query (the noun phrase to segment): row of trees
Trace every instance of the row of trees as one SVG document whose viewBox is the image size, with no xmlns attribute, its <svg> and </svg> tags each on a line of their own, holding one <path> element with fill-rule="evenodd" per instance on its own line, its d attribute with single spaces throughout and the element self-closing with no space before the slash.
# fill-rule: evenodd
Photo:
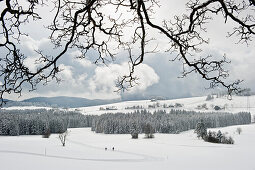
<svg viewBox="0 0 255 170">
<path fill-rule="evenodd" d="M 94 115 L 83 115 L 79 112 L 55 110 L 37 109 L 39 110 L 0 110 L 0 135 L 9 135 L 13 136 L 18 135 L 41 135 L 51 133 L 63 133 L 69 128 L 91 127 L 91 130 L 97 133 L 114 134 L 131 134 L 135 137 L 140 133 L 144 133 L 148 135 L 148 137 L 153 137 L 153 132 L 164 133 L 177 133 L 195 128 L 198 122 L 202 119 L 208 128 L 222 127 L 226 126 L 251 123 L 251 117 L 250 113 L 242 112 L 235 114 L 219 112 L 201 112 L 178 110 L 172 110 L 168 113 L 162 110 L 159 110 L 152 113 L 146 110 L 138 110 L 132 113 L 109 113 L 98 116 Z"/>
<path fill-rule="evenodd" d="M 58 110 L 52 110 L 41 109 L 37 110 L 0 110 L 0 135 L 8 135 L 12 136 L 21 135 L 42 135 L 48 133 L 61 133 L 65 132 L 68 128 L 87 127 L 91 127 L 92 116 L 87 115 L 83 115 L 77 112 L 64 111 Z"/>
<path fill-rule="evenodd" d="M 177 133 L 191 129 L 195 129 L 197 123 L 202 119 L 208 128 L 223 127 L 233 125 L 243 124 L 247 124 L 251 123 L 251 117 L 250 113 L 242 112 L 235 114 L 220 112 L 201 112 L 178 110 L 172 110 L 168 113 L 162 110 L 156 111 L 152 113 L 146 110 L 138 110 L 133 113 L 109 113 L 97 116 L 93 119 L 92 126 L 92 131 L 95 131 L 96 133 L 115 134 L 128 134 L 145 133 L 149 128 L 151 132 L 166 133 Z"/>
</svg>

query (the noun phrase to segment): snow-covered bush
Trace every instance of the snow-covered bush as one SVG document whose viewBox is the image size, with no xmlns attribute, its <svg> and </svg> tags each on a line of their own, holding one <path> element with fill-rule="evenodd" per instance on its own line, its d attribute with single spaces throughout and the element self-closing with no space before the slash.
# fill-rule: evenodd
<svg viewBox="0 0 255 170">
<path fill-rule="evenodd" d="M 132 139 L 138 139 L 138 133 L 131 133 Z"/>
<path fill-rule="evenodd" d="M 241 127 L 238 127 L 236 130 L 239 135 L 240 135 L 242 131 Z"/>
<path fill-rule="evenodd" d="M 51 134 L 50 129 L 45 130 L 47 131 L 41 136 L 44 138 L 49 138 Z"/>
<path fill-rule="evenodd" d="M 221 143 L 226 144 L 234 144 L 234 141 L 232 137 L 230 135 L 229 137 L 223 134 L 221 141 Z"/>
<path fill-rule="evenodd" d="M 215 107 L 214 105 L 214 110 L 216 110 L 217 111 L 223 109 L 221 107 L 216 105 Z"/>
<path fill-rule="evenodd" d="M 215 134 L 217 133 L 213 131 L 209 131 L 207 135 L 203 138 L 205 140 L 203 141 L 214 143 L 230 144 L 234 144 L 234 142 L 233 138 L 230 136 L 225 135 L 228 133 L 222 134 L 220 130 L 219 130 L 217 134 Z"/>
<path fill-rule="evenodd" d="M 211 131 L 210 130 L 204 139 L 206 142 L 216 143 L 220 143 L 220 141 L 217 137 L 216 133 Z"/>
</svg>

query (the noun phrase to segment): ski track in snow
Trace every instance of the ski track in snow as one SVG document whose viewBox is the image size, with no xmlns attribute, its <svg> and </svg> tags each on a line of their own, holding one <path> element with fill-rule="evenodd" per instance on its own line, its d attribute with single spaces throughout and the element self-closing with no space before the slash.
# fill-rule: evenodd
<svg viewBox="0 0 255 170">
<path fill-rule="evenodd" d="M 73 160 L 90 161 L 111 162 L 142 162 L 145 160 L 143 159 L 96 159 L 84 158 L 70 157 L 66 156 L 52 155 L 46 154 L 48 155 L 38 153 L 28 152 L 16 151 L 0 150 L 0 153 L 13 154 L 17 154 L 28 155 L 35 156 L 46 157 L 53 158 L 66 159 Z"/>
<path fill-rule="evenodd" d="M 141 159 L 128 159 L 126 160 L 131 160 L 136 162 L 139 161 L 160 161 L 164 160 L 164 158 L 156 157 L 148 155 L 137 153 L 124 151 L 118 150 L 114 150 L 114 152 L 122 153 L 124 154 L 138 156 L 144 157 Z M 99 150 L 100 150 L 104 149 L 102 147 L 98 147 L 96 146 L 90 145 L 83 143 L 72 140 L 68 140 L 69 142 L 82 146 L 92 148 Z M 122 159 L 125 160 L 127 159 Z M 120 160 L 122 160 L 121 158 Z"/>
<path fill-rule="evenodd" d="M 39 153 L 29 152 L 19 151 L 1 150 L 0 149 L 0 153 L 7 154 L 13 154 L 28 155 L 35 156 L 52 158 L 65 159 L 81 161 L 90 161 L 109 162 L 137 162 L 156 161 L 160 161 L 164 160 L 163 158 L 155 157 L 147 155 L 136 153 L 123 151 L 117 150 L 113 151 L 115 152 L 124 154 L 128 155 L 139 156 L 142 158 L 132 159 L 125 158 L 115 159 L 107 159 L 102 158 L 102 159 L 91 158 L 73 157 L 56 155 Z M 85 147 L 92 148 L 98 150 L 103 150 L 103 148 L 101 147 L 94 146 L 72 140 L 67 140 L 71 143 Z"/>
</svg>

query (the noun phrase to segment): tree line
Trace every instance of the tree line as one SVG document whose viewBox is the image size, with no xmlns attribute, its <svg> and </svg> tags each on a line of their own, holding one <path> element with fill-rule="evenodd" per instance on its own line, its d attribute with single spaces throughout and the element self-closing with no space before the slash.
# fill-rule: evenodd
<svg viewBox="0 0 255 170">
<path fill-rule="evenodd" d="M 195 129 L 197 123 L 202 119 L 208 128 L 224 127 L 227 126 L 243 124 L 247 124 L 251 123 L 251 117 L 250 113 L 246 112 L 240 112 L 235 114 L 222 112 L 200 112 L 180 110 L 172 110 L 168 113 L 164 110 L 159 110 L 152 113 L 146 110 L 138 110 L 132 113 L 111 113 L 103 114 L 94 118 L 92 124 L 92 131 L 95 131 L 96 133 L 115 134 L 145 133 L 149 129 L 154 132 L 161 133 L 171 133 L 171 134 L 189 130 L 191 129 Z"/>
<path fill-rule="evenodd" d="M 28 110 L 6 110 L 2 109 L 0 112 L 0 135 L 7 135 L 11 136 L 24 135 L 42 135 L 48 133 L 63 133 L 69 128 L 87 127 L 91 127 L 92 117 L 94 116 L 87 115 L 85 116 L 78 112 L 68 111 L 64 111 L 56 109 L 48 110 L 44 109 Z"/>
<path fill-rule="evenodd" d="M 202 119 L 208 128 L 223 127 L 232 125 L 247 124 L 251 123 L 251 114 L 247 112 L 240 112 L 235 114 L 220 112 L 200 112 L 180 110 L 171 110 L 169 113 L 163 110 L 159 110 L 152 113 L 146 110 L 138 110 L 131 113 L 110 113 L 99 115 L 84 115 L 75 111 L 68 111 L 56 109 L 48 110 L 44 109 L 30 110 L 8 110 L 0 109 L 0 135 L 8 135 L 12 136 L 21 135 L 42 135 L 48 133 L 63 133 L 69 128 L 91 127 L 91 130 L 97 133 L 114 134 L 129 134 L 150 133 L 154 132 L 161 133 L 177 133 L 195 128 L 197 123 Z"/>
</svg>

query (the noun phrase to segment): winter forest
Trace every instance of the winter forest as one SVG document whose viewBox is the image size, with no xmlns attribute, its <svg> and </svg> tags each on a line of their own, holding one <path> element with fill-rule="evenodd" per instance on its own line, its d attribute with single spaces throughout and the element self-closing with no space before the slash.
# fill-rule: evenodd
<svg viewBox="0 0 255 170">
<path fill-rule="evenodd" d="M 203 120 L 207 128 L 224 127 L 234 125 L 251 124 L 251 114 L 247 112 L 240 112 L 235 114 L 222 112 L 202 112 L 179 110 L 172 109 L 169 113 L 163 110 L 159 110 L 152 113 L 146 109 L 142 110 L 138 110 L 131 113 L 110 113 L 99 115 L 84 115 L 78 112 L 70 111 L 65 111 L 56 109 L 48 110 L 44 109 L 30 110 L 1 110 L 0 111 L 0 135 L 7 135 L 11 136 L 24 135 L 42 135 L 48 133 L 63 133 L 69 128 L 91 127 L 91 130 L 97 133 L 114 134 L 121 134 L 144 133 L 149 126 L 152 133 L 169 133 L 174 134 L 191 129 L 195 129 L 197 123 Z"/>
</svg>

